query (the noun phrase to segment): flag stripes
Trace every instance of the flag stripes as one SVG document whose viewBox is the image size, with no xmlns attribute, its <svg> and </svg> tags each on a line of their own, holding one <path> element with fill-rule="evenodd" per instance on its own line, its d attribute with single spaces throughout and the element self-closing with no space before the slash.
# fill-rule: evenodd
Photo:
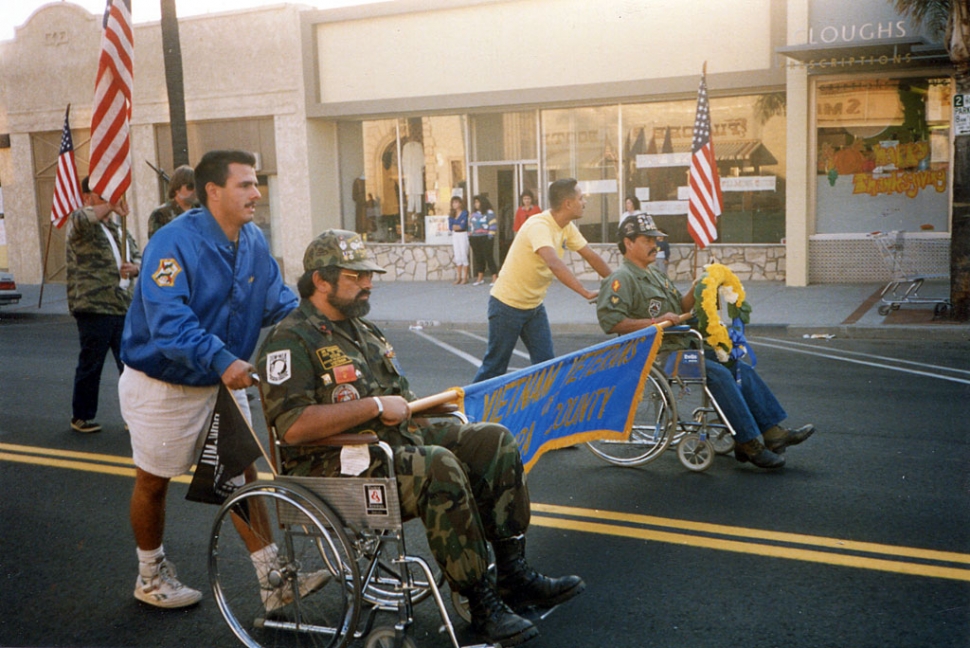
<svg viewBox="0 0 970 648">
<path fill-rule="evenodd" d="M 95 92 L 91 142 L 90 182 L 91 190 L 112 204 L 118 203 L 131 183 L 130 142 L 129 128 L 131 116 L 133 77 L 133 36 L 130 11 L 130 0 L 107 0 Z"/>
<path fill-rule="evenodd" d="M 711 124 L 706 82 L 706 74 L 702 73 L 698 94 L 698 102 L 693 133 L 692 152 L 689 171 L 689 198 L 688 231 L 697 246 L 702 249 L 717 239 L 717 218 L 722 212 L 722 196 L 711 134 Z"/>
<path fill-rule="evenodd" d="M 69 124 L 70 105 L 68 105 L 65 116 L 58 157 L 51 213 L 51 222 L 56 229 L 62 227 L 71 213 L 83 205 L 76 166 L 72 135 Z"/>
</svg>

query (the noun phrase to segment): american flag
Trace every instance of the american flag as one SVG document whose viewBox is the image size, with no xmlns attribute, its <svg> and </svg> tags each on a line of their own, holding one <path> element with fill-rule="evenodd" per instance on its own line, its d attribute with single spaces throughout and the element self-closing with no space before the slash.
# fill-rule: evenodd
<svg viewBox="0 0 970 648">
<path fill-rule="evenodd" d="M 133 35 L 131 23 L 130 0 L 107 0 L 103 23 L 104 29 L 95 92 L 91 132 L 90 189 L 112 204 L 118 203 L 131 183 L 130 145 L 129 126 L 131 116 L 133 77 Z"/>
<path fill-rule="evenodd" d="M 72 136 L 69 124 L 70 105 L 67 106 L 59 150 L 51 215 L 51 222 L 56 229 L 62 227 L 71 213 L 83 206 L 76 166 Z"/>
<path fill-rule="evenodd" d="M 693 133 L 692 152 L 689 173 L 689 200 L 688 231 L 698 248 L 702 249 L 717 239 L 717 219 L 722 211 L 722 195 L 711 135 L 711 123 L 705 73 L 702 73 L 698 94 L 698 101 Z"/>
</svg>

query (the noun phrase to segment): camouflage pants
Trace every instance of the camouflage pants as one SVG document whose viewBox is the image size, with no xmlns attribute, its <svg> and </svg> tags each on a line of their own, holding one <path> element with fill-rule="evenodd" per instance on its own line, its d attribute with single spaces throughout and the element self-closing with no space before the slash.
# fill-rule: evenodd
<svg viewBox="0 0 970 648">
<path fill-rule="evenodd" d="M 526 532 L 530 516 L 530 501 L 519 450 L 511 433 L 503 426 L 492 424 L 455 424 L 445 422 L 422 428 L 416 432 L 427 445 L 394 447 L 394 458 L 402 510 L 406 517 L 419 517 L 424 523 L 430 549 L 454 591 L 459 591 L 481 580 L 487 571 L 487 541 L 507 538 Z"/>
</svg>

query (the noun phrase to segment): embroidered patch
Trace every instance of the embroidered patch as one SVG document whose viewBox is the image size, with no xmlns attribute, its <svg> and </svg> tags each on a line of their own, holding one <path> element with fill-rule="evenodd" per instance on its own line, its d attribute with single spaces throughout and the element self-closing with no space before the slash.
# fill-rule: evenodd
<svg viewBox="0 0 970 648">
<path fill-rule="evenodd" d="M 339 384 L 354 382 L 357 378 L 357 373 L 353 364 L 347 364 L 339 366 L 333 368 L 333 375 L 336 383 Z"/>
<path fill-rule="evenodd" d="M 291 376 L 291 351 L 288 349 L 267 353 L 266 362 L 266 368 L 267 382 L 274 385 L 279 385 L 288 380 Z"/>
<path fill-rule="evenodd" d="M 332 403 L 338 403 L 347 402 L 359 399 L 359 393 L 353 385 L 347 384 L 337 385 L 331 395 Z"/>
<path fill-rule="evenodd" d="M 331 375 L 328 373 L 326 373 L 321 376 L 322 381 L 325 386 L 329 386 L 333 383 L 333 379 Z"/>
<path fill-rule="evenodd" d="M 610 298 L 610 303 L 613 305 L 617 305 L 620 301 L 619 297 L 613 294 Z"/>
<path fill-rule="evenodd" d="M 352 364 L 352 360 L 337 346 L 330 346 L 317 349 L 316 353 L 322 365 L 325 370 L 331 370 L 338 366 Z"/>
<path fill-rule="evenodd" d="M 152 278 L 159 287 L 174 287 L 178 275 L 183 271 L 175 258 L 160 259 L 158 269 L 152 274 Z"/>
<path fill-rule="evenodd" d="M 620 289 L 621 285 L 619 279 L 614 279 L 611 285 L 613 292 L 617 292 Z"/>
<path fill-rule="evenodd" d="M 648 306 L 648 311 L 651 317 L 654 318 L 658 317 L 661 314 L 663 305 L 663 300 L 659 299 L 651 299 Z"/>
</svg>

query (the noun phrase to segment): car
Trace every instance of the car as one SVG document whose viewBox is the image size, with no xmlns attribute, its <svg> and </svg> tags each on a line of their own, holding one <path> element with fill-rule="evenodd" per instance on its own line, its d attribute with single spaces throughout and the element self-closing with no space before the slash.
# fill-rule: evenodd
<svg viewBox="0 0 970 648">
<path fill-rule="evenodd" d="M 5 305 L 15 304 L 19 302 L 22 296 L 17 287 L 13 274 L 5 271 L 0 271 L 0 306 Z"/>
</svg>

